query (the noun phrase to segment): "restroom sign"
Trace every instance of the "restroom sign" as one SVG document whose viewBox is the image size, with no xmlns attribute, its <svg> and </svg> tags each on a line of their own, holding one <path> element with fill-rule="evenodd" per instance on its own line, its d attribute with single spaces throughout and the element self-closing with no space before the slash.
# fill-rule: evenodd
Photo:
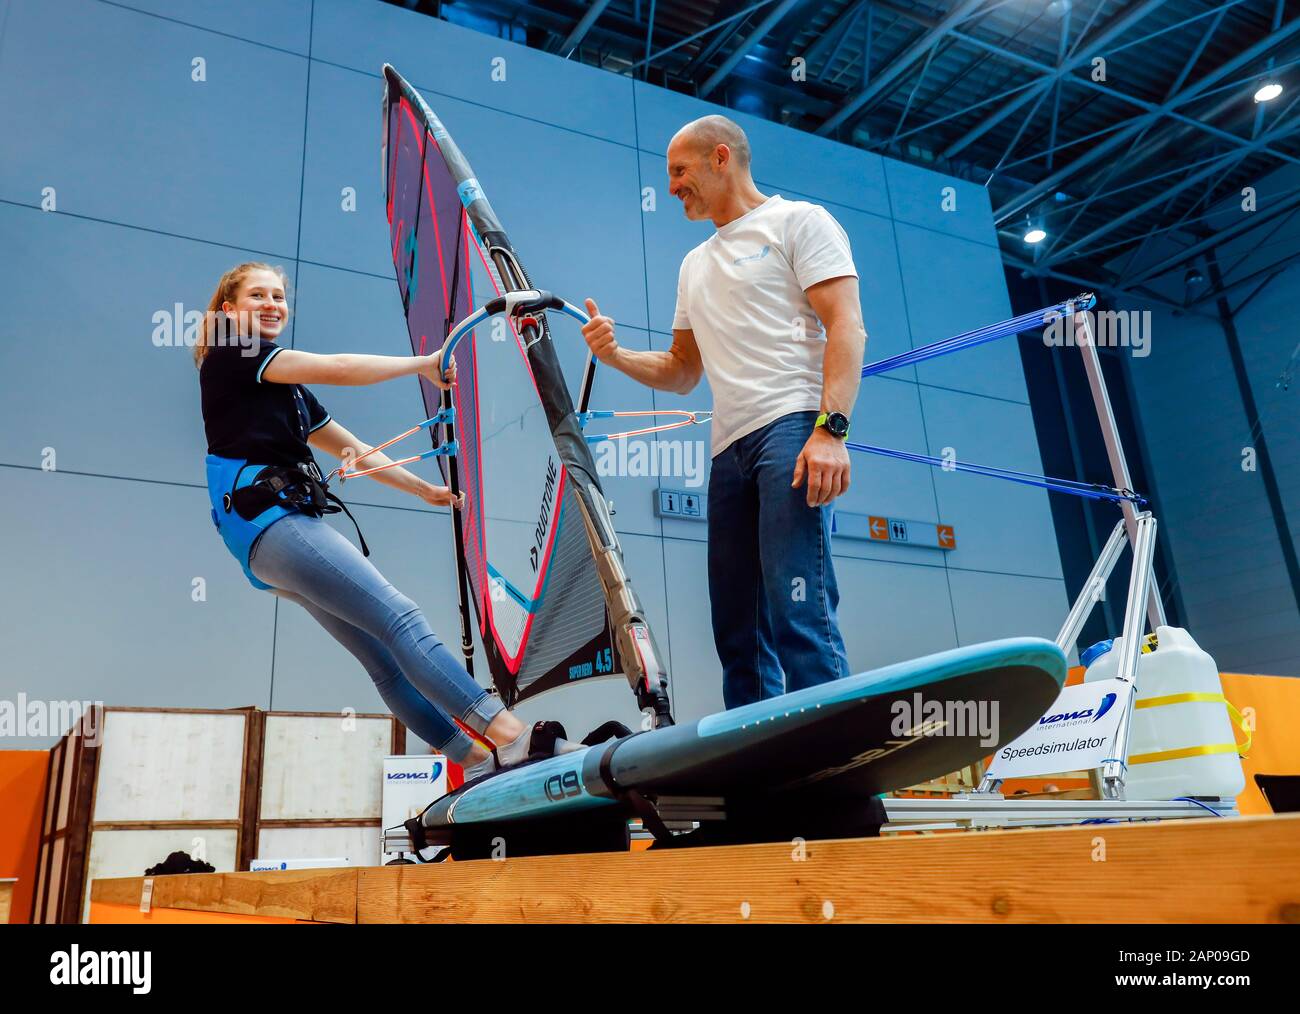
<svg viewBox="0 0 1300 1014">
<path fill-rule="evenodd" d="M 877 531 L 884 527 L 887 531 L 885 538 L 892 542 L 908 542 L 908 522 L 904 520 L 872 517 L 872 528 Z"/>
<path fill-rule="evenodd" d="M 843 511 L 835 511 L 832 523 L 832 534 L 845 538 L 947 550 L 956 549 L 955 532 L 953 526 L 924 521 Z"/>
</svg>

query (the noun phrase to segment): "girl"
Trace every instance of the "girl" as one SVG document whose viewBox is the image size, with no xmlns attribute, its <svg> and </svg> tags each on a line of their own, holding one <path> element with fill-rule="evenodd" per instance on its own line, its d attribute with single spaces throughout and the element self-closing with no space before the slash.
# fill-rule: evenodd
<svg viewBox="0 0 1300 1014">
<path fill-rule="evenodd" d="M 389 709 L 416 735 L 465 767 L 467 780 L 527 758 L 536 729 L 539 749 L 554 731 L 554 722 L 525 727 L 497 698 L 478 686 L 430 627 L 418 606 L 394 588 L 355 546 L 324 521 L 322 515 L 347 508 L 322 486 L 312 447 L 343 459 L 366 457 L 366 467 L 389 464 L 392 459 L 366 445 L 330 416 L 304 384 L 363 385 L 419 374 L 445 390 L 455 378 L 439 373 L 439 354 L 405 357 L 352 354 L 322 355 L 284 348 L 275 343 L 288 319 L 285 275 L 281 269 L 253 262 L 238 265 L 222 277 L 209 304 L 202 340 L 194 347 L 208 447 L 207 472 L 214 522 L 253 585 L 302 606 L 365 667 Z M 463 506 L 447 487 L 433 485 L 399 466 L 375 473 L 376 480 L 437 506 Z M 487 746 L 465 733 L 453 717 L 489 742 Z M 576 748 L 556 737 L 555 752 Z"/>
</svg>

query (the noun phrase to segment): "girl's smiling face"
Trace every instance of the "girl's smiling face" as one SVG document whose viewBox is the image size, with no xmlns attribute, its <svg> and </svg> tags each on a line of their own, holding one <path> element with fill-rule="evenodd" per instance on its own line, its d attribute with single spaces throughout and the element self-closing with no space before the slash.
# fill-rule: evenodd
<svg viewBox="0 0 1300 1014">
<path fill-rule="evenodd" d="M 225 314 L 235 320 L 240 334 L 251 335 L 275 341 L 283 330 L 288 318 L 288 304 L 283 280 L 276 272 L 263 269 L 249 271 L 239 286 L 234 301 L 224 301 L 221 308 Z"/>
</svg>

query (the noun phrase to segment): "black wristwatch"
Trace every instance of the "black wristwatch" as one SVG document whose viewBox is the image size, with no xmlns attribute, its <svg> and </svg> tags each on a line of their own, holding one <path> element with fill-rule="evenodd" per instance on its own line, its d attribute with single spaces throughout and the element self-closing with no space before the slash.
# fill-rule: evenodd
<svg viewBox="0 0 1300 1014">
<path fill-rule="evenodd" d="M 832 436 L 842 440 L 846 438 L 849 432 L 849 418 L 842 413 L 836 412 L 820 414 L 816 421 L 816 426 L 825 428 Z"/>
</svg>

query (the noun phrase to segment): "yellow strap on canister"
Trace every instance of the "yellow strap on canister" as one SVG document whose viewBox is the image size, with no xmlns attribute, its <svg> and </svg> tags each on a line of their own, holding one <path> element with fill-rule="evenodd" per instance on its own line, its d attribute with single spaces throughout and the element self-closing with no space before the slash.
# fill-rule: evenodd
<svg viewBox="0 0 1300 1014">
<path fill-rule="evenodd" d="M 1217 744 L 1135 755 L 1129 758 L 1129 765 L 1189 758 L 1199 756 L 1234 752 L 1243 757 L 1248 753 L 1253 741 L 1252 733 L 1247 727 L 1239 710 L 1221 693 L 1190 692 L 1136 700 L 1134 707 L 1139 709 L 1187 703 L 1222 703 L 1228 710 L 1232 721 L 1247 737 L 1243 744 Z"/>
<path fill-rule="evenodd" d="M 1133 765 L 1175 760 L 1214 754 L 1236 753 L 1239 747 L 1235 744 L 1217 744 L 1141 754 L 1129 756 L 1128 764 Z"/>
</svg>

